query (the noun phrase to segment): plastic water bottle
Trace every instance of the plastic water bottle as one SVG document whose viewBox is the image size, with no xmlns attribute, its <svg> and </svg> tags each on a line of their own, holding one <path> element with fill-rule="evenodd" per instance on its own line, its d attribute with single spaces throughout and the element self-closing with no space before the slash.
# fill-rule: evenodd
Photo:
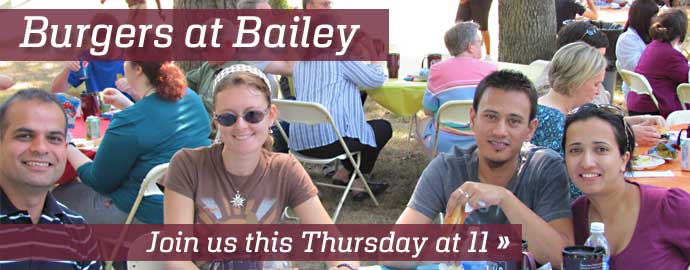
<svg viewBox="0 0 690 270">
<path fill-rule="evenodd" d="M 596 247 L 604 247 L 605 253 L 602 263 L 602 270 L 609 270 L 609 262 L 610 252 L 607 240 L 604 235 L 605 227 L 604 223 L 598 222 L 592 222 L 590 225 L 590 237 L 585 241 L 585 246 Z"/>
</svg>

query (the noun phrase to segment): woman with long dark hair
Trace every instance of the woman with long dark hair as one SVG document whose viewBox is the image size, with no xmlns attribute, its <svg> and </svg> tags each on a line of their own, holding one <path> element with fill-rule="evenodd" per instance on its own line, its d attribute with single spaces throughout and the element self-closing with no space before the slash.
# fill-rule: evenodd
<svg viewBox="0 0 690 270">
<path fill-rule="evenodd" d="M 668 189 L 630 182 L 625 179 L 624 173 L 630 169 L 630 163 L 635 146 L 634 134 L 624 119 L 622 109 L 609 105 L 585 104 L 569 114 L 566 120 L 563 144 L 567 169 L 571 180 L 585 195 L 578 198 L 572 205 L 575 245 L 583 245 L 589 234 L 589 223 L 594 222 L 605 223 L 605 235 L 607 239 L 611 256 L 609 261 L 610 269 L 687 269 L 690 264 L 690 227 L 686 224 L 690 217 L 690 194 L 678 188 Z"/>
</svg>

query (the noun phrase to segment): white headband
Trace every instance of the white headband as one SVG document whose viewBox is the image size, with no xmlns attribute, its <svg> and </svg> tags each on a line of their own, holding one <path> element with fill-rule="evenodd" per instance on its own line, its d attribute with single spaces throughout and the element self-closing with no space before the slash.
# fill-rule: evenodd
<svg viewBox="0 0 690 270">
<path fill-rule="evenodd" d="M 226 77 L 235 72 L 247 72 L 257 76 L 261 78 L 267 86 L 270 92 L 272 92 L 271 86 L 267 77 L 262 71 L 255 67 L 250 65 L 242 64 L 238 64 L 228 67 L 224 68 L 215 76 L 214 80 L 213 89 L 215 93 L 218 83 Z"/>
</svg>

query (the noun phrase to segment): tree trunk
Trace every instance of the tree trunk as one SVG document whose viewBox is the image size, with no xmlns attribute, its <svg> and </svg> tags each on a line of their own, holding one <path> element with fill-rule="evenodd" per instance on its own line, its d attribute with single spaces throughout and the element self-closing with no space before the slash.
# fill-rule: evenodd
<svg viewBox="0 0 690 270">
<path fill-rule="evenodd" d="M 551 0 L 499 0 L 499 61 L 515 63 L 528 64 L 536 59 L 550 60 L 556 49 L 556 24 L 555 1 Z"/>
<path fill-rule="evenodd" d="M 175 9 L 235 9 L 237 4 L 240 0 L 174 0 L 173 7 Z M 196 68 L 202 63 L 198 61 L 175 61 L 176 65 L 180 67 L 182 70 L 187 71 Z"/>
<path fill-rule="evenodd" d="M 174 0 L 173 8 L 178 9 L 232 9 L 236 8 L 236 5 L 239 0 Z"/>
</svg>

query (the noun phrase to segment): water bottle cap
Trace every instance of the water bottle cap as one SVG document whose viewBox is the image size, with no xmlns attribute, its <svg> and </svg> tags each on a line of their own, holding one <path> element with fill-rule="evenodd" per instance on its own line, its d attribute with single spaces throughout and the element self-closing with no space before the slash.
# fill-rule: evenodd
<svg viewBox="0 0 690 270">
<path fill-rule="evenodd" d="M 590 225 L 590 232 L 593 233 L 604 233 L 605 229 L 605 227 L 604 223 L 598 222 L 592 222 Z"/>
</svg>

